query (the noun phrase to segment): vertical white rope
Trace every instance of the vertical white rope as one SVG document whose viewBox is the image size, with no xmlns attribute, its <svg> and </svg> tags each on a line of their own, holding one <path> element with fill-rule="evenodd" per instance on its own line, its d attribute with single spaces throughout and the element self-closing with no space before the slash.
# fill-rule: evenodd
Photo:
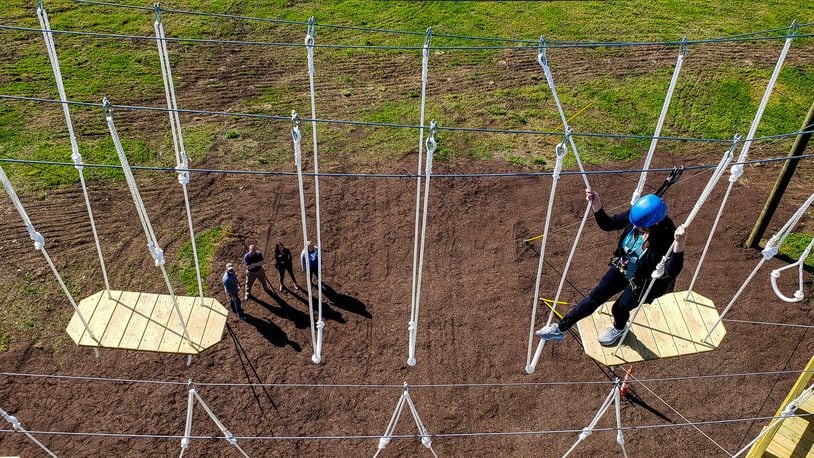
<svg viewBox="0 0 814 458">
<path fill-rule="evenodd" d="M 613 403 L 618 390 L 618 378 L 616 384 L 603 402 L 595 415 L 587 427 L 583 428 L 576 441 L 562 457 L 565 458 L 569 456 L 576 448 L 580 443 L 592 434 L 595 427 L 598 422 L 604 415 Z"/>
<path fill-rule="evenodd" d="M 300 260 L 305 264 L 306 281 L 311 333 L 312 346 L 314 350 L 311 360 L 318 364 L 317 355 L 317 346 L 316 327 L 314 313 L 310 264 L 307 249 L 308 241 L 306 215 L 302 169 L 301 128 L 301 121 L 296 111 L 292 111 L 292 135 L 294 146 L 294 156 L 297 173 L 303 244 L 303 249 Z M 320 258 L 322 253 L 317 253 Z M 303 261 L 303 254 L 305 257 Z"/>
<path fill-rule="evenodd" d="M 546 250 L 551 218 L 553 213 L 553 205 L 556 193 L 556 190 L 562 168 L 564 158 L 567 154 L 567 147 L 564 141 L 556 145 L 556 160 L 552 176 L 552 182 L 546 214 L 543 232 L 543 236 L 540 248 L 532 307 L 527 349 L 526 369 L 527 373 L 531 373 L 535 369 L 531 366 L 532 358 L 532 352 L 538 303 L 543 265 L 545 257 Z M 550 314 L 547 325 L 551 323 L 551 314 Z"/>
<path fill-rule="evenodd" d="M 675 66 L 664 102 L 657 123 L 656 128 L 647 153 L 637 185 L 631 198 L 631 206 L 641 197 L 647 177 L 647 170 L 649 169 L 663 126 L 671 101 L 687 50 L 686 37 L 684 37 L 681 44 Z"/>
<path fill-rule="evenodd" d="M 0 407 L 0 414 L 7 422 L 11 424 L 14 429 L 19 432 L 22 433 L 43 450 L 48 455 L 53 458 L 57 458 L 57 456 L 52 452 L 41 442 L 37 439 L 29 432 L 24 428 L 16 417 L 9 414 L 4 410 Z"/>
<path fill-rule="evenodd" d="M 0 167 L 0 182 L 4 188 L 22 220 L 31 239 L 34 243 L 35 249 L 41 252 L 51 270 L 55 276 L 64 294 L 65 294 L 81 322 L 87 333 L 96 344 L 94 351 L 99 358 L 99 353 L 100 341 L 95 337 L 90 328 L 87 321 L 80 311 L 72 295 L 63 280 L 61 275 L 52 261 L 45 247 L 45 240 L 43 235 L 36 230 L 5 172 L 1 165 Z"/>
<path fill-rule="evenodd" d="M 160 247 L 133 175 L 132 170 L 126 156 L 114 123 L 112 107 L 108 99 L 104 98 L 103 102 L 104 112 L 108 128 L 124 173 L 132 197 L 147 241 L 147 246 L 156 266 L 160 268 L 178 320 L 182 327 L 184 337 L 193 348 L 199 347 L 190 338 L 185 321 L 181 312 L 165 266 L 164 252 Z"/>
<path fill-rule="evenodd" d="M 621 418 L 621 390 L 618 384 L 617 387 L 614 391 L 614 397 L 615 415 L 617 430 L 616 442 L 620 445 L 623 454 L 623 458 L 628 458 L 625 447 L 625 441 L 623 433 Z"/>
<path fill-rule="evenodd" d="M 766 262 L 777 254 L 779 248 L 800 220 L 807 210 L 814 202 L 814 194 L 812 194 L 803 204 L 782 227 L 780 230 L 771 237 L 762 251 L 762 257 L 758 263 L 744 282 L 736 292 L 728 304 L 721 313 L 719 318 L 705 336 L 704 341 L 707 341 L 713 332 L 722 321 L 731 308 L 763 265 Z"/>
<path fill-rule="evenodd" d="M 179 458 L 183 458 L 186 451 L 189 447 L 192 428 L 194 400 L 194 388 L 192 388 L 192 381 L 188 380 L 188 386 L 190 387 L 188 391 L 187 408 L 184 435 L 181 441 L 181 450 Z"/>
<path fill-rule="evenodd" d="M 559 114 L 562 121 L 563 128 L 567 135 L 567 138 L 574 154 L 581 176 L 587 189 L 591 189 L 589 181 L 582 162 L 571 134 L 571 130 L 559 99 L 558 95 L 551 71 L 546 56 L 546 43 L 544 37 L 541 37 L 538 49 L 538 62 L 543 69 L 546 79 Z"/>
<path fill-rule="evenodd" d="M 100 265 L 102 275 L 106 290 L 109 296 L 111 291 L 108 275 L 91 205 L 83 170 L 84 166 L 82 157 L 79 151 L 78 142 L 74 131 L 60 67 L 47 13 L 41 1 L 38 2 L 37 12 L 44 40 L 54 75 L 69 135 L 72 152 L 72 159 L 78 172 L 88 215 Z"/>
<path fill-rule="evenodd" d="M 425 38 L 422 53 L 422 71 L 421 94 L 419 121 L 420 128 L 419 133 L 418 153 L 416 183 L 415 216 L 412 274 L 411 281 L 411 290 L 410 319 L 408 325 L 408 330 L 409 338 L 408 348 L 413 349 L 415 344 L 415 339 L 413 331 L 416 302 L 417 300 L 417 279 L 420 227 L 421 189 L 423 176 L 422 171 L 424 139 L 424 129 L 426 94 L 426 90 L 428 79 L 429 55 L 432 33 L 432 29 L 428 27 Z M 414 360 L 414 355 L 413 350 L 408 350 L 409 354 L 408 359 Z"/>
<path fill-rule="evenodd" d="M 796 22 L 793 22 L 775 66 L 772 74 L 763 94 L 762 98 L 752 122 L 748 133 L 743 143 L 741 151 L 735 164 L 731 168 L 729 180 L 730 183 L 725 194 L 722 199 L 716 218 L 710 231 L 699 261 L 694 272 L 688 291 L 688 296 L 692 293 L 695 283 L 700 271 L 720 219 L 732 189 L 744 171 L 744 164 L 748 158 L 748 154 L 763 114 L 786 58 L 792 41 L 797 32 Z"/>
<path fill-rule="evenodd" d="M 559 114 L 561 118 L 563 127 L 568 141 L 574 154 L 581 176 L 587 190 L 592 189 L 586 174 L 572 135 L 572 130 L 568 123 L 559 99 L 553 77 L 549 67 L 546 55 L 546 44 L 545 39 L 541 36 L 538 48 L 537 60 L 544 72 L 547 83 L 550 89 Z M 591 202 L 587 202 L 586 207 L 565 266 L 562 272 L 560 282 L 548 320 L 548 324 L 552 320 L 568 273 L 587 220 L 591 212 Z M 526 366 L 525 371 L 529 374 L 533 373 L 539 361 L 545 344 L 545 340 L 541 340 L 538 344 L 534 355 Z"/>
<path fill-rule="evenodd" d="M 694 219 L 725 172 L 726 168 L 731 162 L 733 158 L 735 149 L 741 139 L 740 135 L 735 134 L 731 146 L 723 155 L 720 161 L 688 216 L 683 224 L 687 229 L 691 225 Z M 674 250 L 674 244 L 670 244 L 669 248 L 647 280 L 643 291 L 639 297 L 639 303 L 629 318 L 626 324 L 622 335 L 619 339 L 614 350 L 613 355 L 618 355 L 622 345 L 630 330 L 631 326 L 648 297 L 655 283 L 665 275 L 666 265 Z"/>
<path fill-rule="evenodd" d="M 421 291 L 423 276 L 423 266 L 425 249 L 426 231 L 428 212 L 428 201 L 431 175 L 432 171 L 433 156 L 437 147 L 436 136 L 437 128 L 437 124 L 435 120 L 431 120 L 430 127 L 430 133 L 426 140 L 426 145 L 427 151 L 426 155 L 422 219 L 418 262 L 415 301 L 411 311 L 411 317 L 408 326 L 408 356 L 407 365 L 412 366 L 416 365 L 415 352 L 416 344 Z"/>
<path fill-rule="evenodd" d="M 315 364 L 321 361 L 321 355 L 324 329 L 323 310 L 322 271 L 324 248 L 321 241 L 321 223 L 318 158 L 318 143 L 316 113 L 315 84 L 314 45 L 314 16 L 309 18 L 305 43 L 307 51 L 312 125 L 315 198 L 316 228 L 317 248 L 318 310 L 317 330 L 314 360 Z"/>
<path fill-rule="evenodd" d="M 199 295 L 202 305 L 204 300 L 204 296 L 200 265 L 187 186 L 190 178 L 188 158 L 185 148 L 173 79 L 163 25 L 161 21 L 160 6 L 156 2 L 154 27 L 157 38 L 156 42 L 160 61 L 165 95 L 167 103 L 176 162 L 176 170 L 178 174 L 178 180 L 182 187 L 187 220 L 190 236 Z"/>
</svg>

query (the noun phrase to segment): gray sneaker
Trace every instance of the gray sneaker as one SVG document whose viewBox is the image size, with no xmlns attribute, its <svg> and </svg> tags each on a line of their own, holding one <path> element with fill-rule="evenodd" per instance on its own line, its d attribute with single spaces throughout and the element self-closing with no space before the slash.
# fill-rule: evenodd
<svg viewBox="0 0 814 458">
<path fill-rule="evenodd" d="M 563 332 L 559 328 L 557 323 L 552 323 L 536 331 L 535 335 L 545 341 L 554 341 L 559 342 L 563 341 L 565 337 Z"/>
<path fill-rule="evenodd" d="M 603 346 L 612 346 L 616 345 L 624 333 L 624 329 L 621 330 L 617 329 L 613 326 L 611 326 L 600 335 L 597 340 Z"/>
</svg>

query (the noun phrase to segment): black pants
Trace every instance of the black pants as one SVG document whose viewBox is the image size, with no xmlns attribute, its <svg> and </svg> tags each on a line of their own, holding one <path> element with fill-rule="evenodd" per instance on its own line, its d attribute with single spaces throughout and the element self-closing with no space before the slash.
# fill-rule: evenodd
<svg viewBox="0 0 814 458">
<path fill-rule="evenodd" d="M 623 292 L 614 303 L 611 310 L 614 318 L 614 328 L 619 329 L 624 329 L 632 310 L 638 306 L 640 299 L 639 295 L 644 292 L 639 288 L 634 289 L 624 275 L 618 269 L 611 267 L 605 274 L 595 288 L 570 311 L 559 323 L 559 329 L 563 332 L 570 328 L 580 320 L 589 316 L 618 292 Z M 648 302 L 664 293 L 666 282 L 659 280 L 653 287 L 649 295 Z"/>
</svg>

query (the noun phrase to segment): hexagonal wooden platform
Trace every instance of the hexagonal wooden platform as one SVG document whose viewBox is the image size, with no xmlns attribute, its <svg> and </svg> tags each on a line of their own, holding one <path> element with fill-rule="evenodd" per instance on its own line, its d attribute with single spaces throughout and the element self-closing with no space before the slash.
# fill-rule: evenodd
<svg viewBox="0 0 814 458">
<path fill-rule="evenodd" d="M 726 332 L 722 323 L 718 325 L 707 343 L 702 341 L 719 317 L 718 311 L 712 301 L 694 292 L 689 298 L 686 291 L 667 294 L 657 299 L 651 304 L 644 304 L 638 314 L 620 350 L 619 355 L 613 355 L 615 347 L 603 347 L 597 341 L 597 336 L 612 325 L 611 302 L 604 303 L 594 314 L 578 323 L 581 338 L 586 354 L 601 363 L 610 366 L 628 363 L 692 354 L 714 350 L 719 346 Z"/>
<path fill-rule="evenodd" d="M 79 302 L 78 307 L 94 335 L 100 342 L 102 347 L 170 353 L 197 354 L 219 342 L 222 338 L 228 312 L 215 298 L 205 298 L 202 304 L 199 297 L 175 296 L 185 322 L 192 344 L 183 337 L 183 329 L 172 304 L 171 295 L 110 290 L 110 297 L 106 291 L 101 291 Z M 96 343 L 88 334 L 75 312 L 66 330 L 77 345 L 95 347 Z"/>
</svg>

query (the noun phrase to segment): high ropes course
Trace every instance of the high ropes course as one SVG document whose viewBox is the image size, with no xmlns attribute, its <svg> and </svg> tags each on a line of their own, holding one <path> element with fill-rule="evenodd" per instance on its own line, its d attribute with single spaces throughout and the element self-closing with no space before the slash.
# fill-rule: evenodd
<svg viewBox="0 0 814 458">
<path fill-rule="evenodd" d="M 83 4 L 154 11 L 154 37 L 52 29 L 42 1 L 35 8 L 40 28 L 0 25 L 0 29 L 41 33 L 55 80 L 58 99 L 0 94 L 0 98 L 61 105 L 71 147 L 71 163 L 4 159 L 0 162 L 69 165 L 77 170 L 105 289 L 76 301 L 47 250 L 45 237 L 37 231 L 2 166 L 0 180 L 37 251 L 41 253 L 74 311 L 65 331 L 77 345 L 92 348 L 97 358 L 106 348 L 184 354 L 188 366 L 195 356 L 217 345 L 223 339 L 228 311 L 218 300 L 205 296 L 193 221 L 193 209 L 188 186 L 195 173 L 212 170 L 194 168 L 188 157 L 180 115 L 185 113 L 265 119 L 289 124 L 296 173 L 303 247 L 314 239 L 319 250 L 314 298 L 310 263 L 305 263 L 312 363 L 321 364 L 325 359 L 324 336 L 327 331 L 323 307 L 323 247 L 319 180 L 320 176 L 398 177 L 416 180 L 409 310 L 405 311 L 406 365 L 413 368 L 426 356 L 417 351 L 422 332 L 420 316 L 426 249 L 428 215 L 432 210 L 430 195 L 432 177 L 539 176 L 552 178 L 541 235 L 525 241 L 540 245 L 527 336 L 506 336 L 526 344 L 524 371 L 530 375 L 543 363 L 545 340 L 535 338 L 541 303 L 548 307 L 546 326 L 562 315 L 558 310 L 566 283 L 593 205 L 587 203 L 551 299 L 543 298 L 542 276 L 550 262 L 546 259 L 559 182 L 564 174 L 579 175 L 588 193 L 592 190 L 589 176 L 620 171 L 586 170 L 577 145 L 579 138 L 594 137 L 648 139 L 650 144 L 629 202 L 633 206 L 643 198 L 646 181 L 659 141 L 710 142 L 724 150 L 718 163 L 676 170 L 658 194 L 666 190 L 684 170 L 712 171 L 680 227 L 689 228 L 729 170 L 728 182 L 688 288 L 647 301 L 656 281 L 663 279 L 675 245 L 671 245 L 647 279 L 617 344 L 606 347 L 596 342 L 600 332 L 613 324 L 611 301 L 577 325 L 580 344 L 586 355 L 609 369 L 609 381 L 413 385 L 319 384 L 267 384 L 284 388 L 369 388 L 393 390 L 395 407 L 382 435 L 244 436 L 230 432 L 201 393 L 201 388 L 220 385 L 216 382 L 124 379 L 4 372 L 3 377 L 53 379 L 70 383 L 116 383 L 182 385 L 186 388 L 186 421 L 183 434 L 138 434 L 26 430 L 19 419 L 0 408 L 0 414 L 12 428 L 0 431 L 22 433 L 48 456 L 58 456 L 48 446 L 48 437 L 62 435 L 179 440 L 181 457 L 196 442 L 213 438 L 193 435 L 193 412 L 200 408 L 221 432 L 220 436 L 242 456 L 249 456 L 240 443 L 256 440 L 377 440 L 372 456 L 380 456 L 393 439 L 414 438 L 434 457 L 433 441 L 445 438 L 569 434 L 576 440 L 563 456 L 570 456 L 593 432 L 612 432 L 623 456 L 627 456 L 624 433 L 633 430 L 681 427 L 692 427 L 728 456 L 759 456 L 768 450 L 775 456 L 791 456 L 800 443 L 814 444 L 812 428 L 805 424 L 814 410 L 810 378 L 814 359 L 801 371 L 785 372 L 801 377 L 773 417 L 731 418 L 705 422 L 689 420 L 647 386 L 660 380 L 634 377 L 631 363 L 714 351 L 725 339 L 724 319 L 749 285 L 802 220 L 814 202 L 812 193 L 767 242 L 758 262 L 722 310 L 694 287 L 731 193 L 749 162 L 749 150 L 755 141 L 812 135 L 805 124 L 800 131 L 757 138 L 756 133 L 794 39 L 813 35 L 801 32 L 814 24 L 794 24 L 790 27 L 717 39 L 643 42 L 576 43 L 512 40 L 506 45 L 433 47 L 433 37 L 486 40 L 490 38 L 380 29 L 300 22 L 167 9 L 75 0 Z M 435 49 L 534 49 L 562 125 L 562 130 L 544 131 L 455 127 L 425 117 L 431 51 Z M 549 48 L 673 45 L 679 51 L 653 135 L 607 134 L 573 131 L 559 98 L 547 52 Z M 311 115 L 305 119 L 292 109 L 290 116 L 196 110 L 178 107 L 168 45 L 186 41 L 236 45 L 302 47 L 306 51 Z M 692 57 L 692 45 L 755 40 L 785 40 L 746 136 L 733 132 L 731 138 L 664 137 L 662 131 L 685 60 Z M 602 385 L 610 390 L 585 428 L 533 431 L 430 433 L 411 394 L 419 389 L 438 388 L 572 386 L 582 384 Z M 413 49 L 421 52 L 421 80 L 418 125 L 318 118 L 314 54 L 321 48 Z M 116 127 L 115 112 L 122 110 L 165 112 L 168 116 L 176 167 L 154 169 L 176 173 L 183 197 L 186 226 L 191 242 L 198 295 L 184 297 L 175 293 L 167 268 L 164 254 L 134 176 L 132 168 Z M 106 97 L 99 103 L 73 101 L 67 97 L 54 37 L 59 34 L 155 41 L 167 108 L 117 105 Z M 146 241 L 147 252 L 164 281 L 166 294 L 113 290 L 84 173 L 85 167 L 114 167 L 122 171 Z M 444 133 L 457 131 L 553 136 L 562 140 L 554 148 L 555 164 L 551 172 L 535 174 L 433 174 L 433 160 Z M 416 174 L 332 174 L 319 171 L 318 124 L 332 124 L 418 130 Z M 303 43 L 284 43 L 172 38 L 165 35 L 162 13 L 206 15 L 221 18 L 277 22 L 306 26 Z M 103 115 L 119 164 L 88 164 L 83 161 L 71 116 L 71 106 L 93 107 Z M 683 420 L 679 423 L 632 426 L 622 424 L 621 403 L 633 385 L 655 396 Z M 423 46 L 398 47 L 317 43 L 316 32 L 320 26 L 423 36 Z M 814 247 L 813 240 L 794 263 L 772 270 L 768 277 L 778 301 L 792 303 L 806 299 L 804 263 Z M 741 450 L 729 452 L 698 427 L 704 424 L 731 424 L 765 421 L 767 426 Z M 675 376 L 671 381 L 780 375 L 776 372 Z M 313 170 L 304 170 L 303 123 L 310 123 Z M 305 177 L 313 178 L 314 221 L 307 220 Z M 418 434 L 397 433 L 405 407 L 414 423 Z M 794 274 L 795 290 L 790 294 L 782 289 L 790 282 L 778 280 L 785 273 Z M 597 424 L 611 410 L 615 427 L 603 428 Z M 279 172 L 223 170 L 227 173 L 275 174 Z M 565 162 L 572 159 L 577 171 L 563 171 Z M 628 365 L 623 377 L 612 371 Z"/>
</svg>

